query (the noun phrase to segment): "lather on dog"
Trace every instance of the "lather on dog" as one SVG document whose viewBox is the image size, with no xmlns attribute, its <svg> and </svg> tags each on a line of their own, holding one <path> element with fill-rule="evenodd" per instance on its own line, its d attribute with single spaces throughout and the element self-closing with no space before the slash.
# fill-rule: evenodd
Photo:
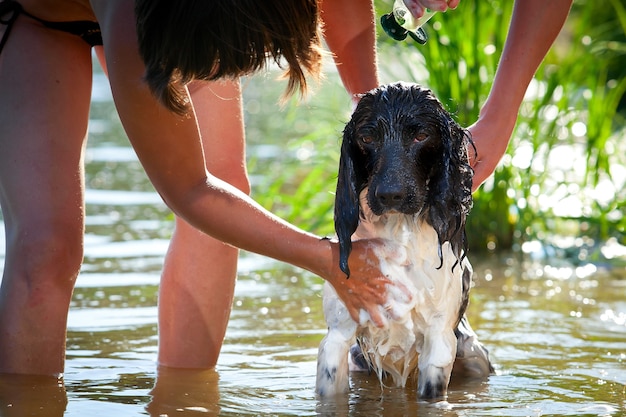
<svg viewBox="0 0 626 417">
<path fill-rule="evenodd" d="M 335 207 L 335 226 L 340 244 L 340 266 L 349 278 L 348 259 L 351 249 L 351 239 L 380 238 L 390 243 L 379 248 L 382 271 L 399 286 L 404 286 L 412 295 L 412 301 L 405 304 L 396 301 L 388 303 L 384 312 L 389 324 L 379 329 L 370 320 L 366 312 L 362 311 L 360 323 L 355 323 L 330 284 L 324 286 L 323 307 L 329 331 L 319 346 L 316 391 L 322 398 L 349 391 L 348 356 L 350 348 L 356 341 L 368 365 L 378 376 L 382 383 L 390 378 L 394 386 L 403 386 L 418 368 L 418 393 L 421 398 L 436 398 L 446 395 L 452 368 L 459 366 L 473 376 L 485 377 L 494 371 L 487 354 L 464 316 L 468 303 L 473 270 L 467 258 L 465 223 L 472 204 L 471 188 L 473 172 L 468 162 L 467 147 L 472 146 L 469 133 L 455 122 L 431 91 L 414 84 L 396 83 L 377 88 L 363 95 L 343 134 Z"/>
</svg>

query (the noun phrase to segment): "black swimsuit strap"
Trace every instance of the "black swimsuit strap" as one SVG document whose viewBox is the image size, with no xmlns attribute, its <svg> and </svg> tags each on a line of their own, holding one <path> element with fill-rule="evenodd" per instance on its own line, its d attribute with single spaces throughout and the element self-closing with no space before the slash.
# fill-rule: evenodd
<svg viewBox="0 0 626 417">
<path fill-rule="evenodd" d="M 0 2 L 0 24 L 6 25 L 6 29 L 0 41 L 0 53 L 1 53 L 11 31 L 13 25 L 20 13 L 23 13 L 23 8 L 19 3 L 12 0 L 8 0 Z M 4 19 L 4 16 L 9 14 L 8 18 Z"/>
<path fill-rule="evenodd" d="M 91 46 L 99 45 L 103 44 L 100 28 L 98 22 L 84 20 L 78 21 L 56 22 L 44 20 L 33 15 L 24 10 L 20 3 L 14 0 L 0 0 L 0 23 L 7 26 L 6 30 L 0 41 L 0 54 L 7 40 L 14 23 L 19 15 L 22 14 L 41 23 L 43 25 L 48 28 L 63 31 L 78 36 Z M 5 14 L 9 14 L 7 21 L 2 19 Z"/>
<path fill-rule="evenodd" d="M 22 8 L 21 13 L 26 16 L 39 22 L 44 26 L 48 28 L 65 32 L 78 36 L 92 46 L 99 45 L 103 45 L 100 28 L 98 22 L 85 20 L 69 21 L 64 21 L 60 22 L 44 20 L 27 12 L 27 11 Z"/>
<path fill-rule="evenodd" d="M 48 28 L 65 32 L 78 36 L 90 45 L 93 46 L 98 45 L 102 45 L 103 41 L 99 24 L 96 22 L 84 20 L 85 21 L 71 21 L 59 22 L 45 21 L 37 18 L 24 11 L 22 13 L 42 23 L 44 26 Z"/>
</svg>

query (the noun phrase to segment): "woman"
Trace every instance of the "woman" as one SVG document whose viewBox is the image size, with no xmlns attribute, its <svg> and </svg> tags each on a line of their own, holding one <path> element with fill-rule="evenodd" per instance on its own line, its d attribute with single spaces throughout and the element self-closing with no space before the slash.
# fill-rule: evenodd
<svg viewBox="0 0 626 417">
<path fill-rule="evenodd" d="M 133 3 L 125 0 L 22 0 L 17 7 L 13 1 L 1 2 L 0 40 L 0 202 L 6 230 L 6 258 L 0 296 L 0 372 L 57 375 L 63 373 L 66 322 L 71 293 L 82 262 L 84 215 L 82 158 L 85 144 L 91 85 L 91 46 L 105 64 L 117 109 L 127 134 L 150 179 L 169 207 L 185 222 L 213 238 L 207 247 L 222 249 L 231 260 L 219 263 L 222 272 L 212 277 L 211 284 L 226 286 L 222 302 L 229 307 L 234 279 L 218 279 L 223 276 L 234 277 L 236 246 L 308 269 L 329 281 L 344 301 L 355 319 L 360 309 L 366 309 L 376 324 L 383 324 L 378 305 L 385 301 L 385 278 L 380 273 L 371 241 L 355 242 L 350 267 L 352 274 L 348 280 L 338 268 L 336 243 L 304 232 L 268 213 L 246 195 L 247 185 L 242 158 L 242 141 L 229 142 L 201 110 L 215 106 L 215 95 L 201 80 L 236 77 L 263 68 L 262 54 L 288 64 L 289 92 L 306 89 L 305 73 L 316 76 L 319 70 L 318 4 L 311 0 L 246 2 L 227 0 L 177 2 L 154 0 L 139 1 L 136 21 Z M 169 366 L 210 367 L 218 355 L 185 361 L 185 341 L 176 334 L 190 334 L 185 324 L 194 321 L 188 312 L 174 321 L 160 320 L 162 350 L 159 360 Z M 523 72 L 532 75 L 553 39 L 540 26 L 530 27 L 541 34 L 538 52 L 519 57 Z M 484 137 L 494 136 L 487 127 L 495 121 L 485 117 L 474 126 L 480 164 L 485 165 L 483 181 L 490 173 L 502 154 L 496 155 L 486 164 L 478 131 L 486 132 Z M 208 287 L 199 288 L 203 274 L 190 280 L 166 281 L 167 263 L 163 284 L 197 293 L 196 298 L 209 297 Z M 206 322 L 200 342 L 218 352 L 224 333 Z M 160 299 L 161 316 L 168 317 L 181 306 Z M 240 164 L 240 170 L 229 178 L 235 187 L 218 178 L 218 172 L 228 176 L 231 164 Z M 356 92 L 373 87 L 370 73 L 369 80 L 347 90 Z M 506 148 L 506 129 L 498 139 L 499 149 Z M 216 157 L 230 154 L 236 155 L 231 161 L 221 161 Z M 423 12 L 418 3 L 411 1 L 414 14 Z M 445 1 L 437 1 L 440 11 L 448 7 Z M 514 101 L 508 114 L 518 113 Z M 224 85 L 236 97 L 236 87 Z M 245 21 L 246 16 L 258 17 L 258 21 Z M 219 30 L 207 36 L 215 25 Z M 550 26 L 560 28 L 556 19 Z M 529 29 L 527 21 L 520 29 Z"/>
</svg>

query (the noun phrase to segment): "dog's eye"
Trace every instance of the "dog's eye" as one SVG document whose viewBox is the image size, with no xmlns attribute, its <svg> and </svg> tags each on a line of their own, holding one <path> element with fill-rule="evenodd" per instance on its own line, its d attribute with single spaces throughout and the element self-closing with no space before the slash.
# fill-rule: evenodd
<svg viewBox="0 0 626 417">
<path fill-rule="evenodd" d="M 416 133 L 413 138 L 413 142 L 417 143 L 425 140 L 429 137 L 428 136 L 426 133 Z"/>
<path fill-rule="evenodd" d="M 364 144 L 372 144 L 374 142 L 374 138 L 371 136 L 363 136 L 362 135 L 361 140 Z"/>
<path fill-rule="evenodd" d="M 429 136 L 426 129 L 418 125 L 413 126 L 407 126 L 404 132 L 405 138 L 410 139 L 412 143 L 417 143 L 426 140 Z"/>
</svg>

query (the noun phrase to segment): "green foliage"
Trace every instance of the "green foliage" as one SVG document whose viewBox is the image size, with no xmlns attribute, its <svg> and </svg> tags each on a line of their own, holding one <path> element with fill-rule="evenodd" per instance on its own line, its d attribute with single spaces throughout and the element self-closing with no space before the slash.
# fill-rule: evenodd
<svg viewBox="0 0 626 417">
<path fill-rule="evenodd" d="M 610 0 L 601 2 L 581 2 L 574 5 L 564 33 L 570 38 L 565 44 L 558 45 L 536 76 L 537 95 L 528 99 L 521 110 L 521 116 L 509 152 L 513 156 L 511 165 L 517 178 L 513 185 L 516 205 L 522 219 L 517 229 L 521 235 L 546 240 L 550 235 L 561 234 L 586 235 L 598 241 L 605 241 L 612 237 L 624 240 L 624 226 L 626 219 L 621 209 L 625 204 L 624 188 L 626 157 L 624 117 L 618 110 L 626 89 L 626 69 L 623 65 L 625 49 L 614 48 L 619 32 L 624 40 L 624 33 L 616 16 L 624 16 L 623 5 L 620 11 L 618 2 Z M 532 149 L 529 166 L 515 166 L 515 151 L 524 145 Z M 604 20 L 601 24 L 595 23 L 599 10 L 604 10 Z M 616 62 L 621 62 L 621 74 L 617 72 Z"/>
<path fill-rule="evenodd" d="M 252 180 L 252 190 L 255 200 L 279 216 L 309 231 L 322 235 L 334 235 L 333 217 L 334 195 L 336 184 L 342 129 L 350 114 L 351 103 L 337 75 L 330 73 L 317 92 L 305 102 L 299 104 L 295 98 L 282 109 L 276 105 L 281 91 L 276 82 L 269 83 L 247 82 L 244 92 L 246 106 L 246 122 L 250 155 L 248 166 Z M 267 142 L 271 143 L 267 158 L 262 155 L 268 148 Z"/>
</svg>

